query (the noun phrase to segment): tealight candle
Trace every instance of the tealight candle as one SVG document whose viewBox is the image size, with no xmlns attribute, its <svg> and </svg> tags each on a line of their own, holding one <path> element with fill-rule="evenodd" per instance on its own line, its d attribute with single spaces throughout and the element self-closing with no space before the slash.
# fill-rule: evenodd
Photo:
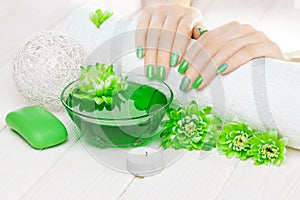
<svg viewBox="0 0 300 200">
<path fill-rule="evenodd" d="M 161 172 L 163 168 L 163 154 L 160 150 L 149 147 L 138 147 L 140 148 L 135 148 L 129 151 L 127 155 L 127 170 L 131 173 L 136 176 L 144 177 L 148 176 L 152 176 Z"/>
</svg>

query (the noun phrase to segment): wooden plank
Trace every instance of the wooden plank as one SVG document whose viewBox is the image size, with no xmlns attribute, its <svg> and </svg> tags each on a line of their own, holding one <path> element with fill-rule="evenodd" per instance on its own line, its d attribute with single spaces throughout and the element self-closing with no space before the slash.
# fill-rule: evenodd
<svg viewBox="0 0 300 200">
<path fill-rule="evenodd" d="M 298 199 L 300 194 L 300 170 L 299 172 L 300 164 L 300 151 L 291 149 L 288 149 L 287 154 L 287 160 L 283 163 L 281 167 L 271 166 L 261 166 L 259 167 L 253 166 L 253 162 L 240 162 L 224 186 L 224 187 L 218 196 L 218 199 L 229 199 L 233 200 L 246 199 L 244 200 L 251 199 Z"/>
<path fill-rule="evenodd" d="M 52 167 L 29 189 L 23 197 L 23 199 L 33 200 L 35 199 L 39 200 L 42 196 L 45 199 L 116 199 L 121 194 L 124 189 L 131 181 L 134 177 L 133 175 L 119 172 L 104 166 L 93 158 L 95 157 L 88 153 L 82 142 L 78 142 L 60 159 L 54 163 Z"/>
<path fill-rule="evenodd" d="M 187 152 L 182 158 L 172 165 L 164 170 L 162 173 L 155 176 L 143 179 L 135 179 L 126 192 L 122 195 L 120 199 L 149 199 L 151 196 L 151 199 L 193 199 L 197 198 L 208 199 L 214 199 L 222 188 L 228 178 L 239 162 L 238 160 L 232 159 L 228 159 L 214 151 L 203 160 L 199 160 L 199 151 Z"/>
<path fill-rule="evenodd" d="M 36 150 L 30 147 L 19 135 L 8 128 L 4 129 L 0 134 L 0 158 L 1 162 L 0 167 L 0 197 L 7 199 L 17 199 L 21 197 L 30 187 L 34 182 L 38 179 L 54 164 L 56 160 L 60 159 L 64 154 L 66 152 L 75 144 L 78 139 L 78 130 L 72 122 L 68 118 L 65 114 L 59 114 L 58 117 L 63 121 L 67 128 L 69 135 L 67 142 L 56 147 L 44 150 Z"/>
</svg>

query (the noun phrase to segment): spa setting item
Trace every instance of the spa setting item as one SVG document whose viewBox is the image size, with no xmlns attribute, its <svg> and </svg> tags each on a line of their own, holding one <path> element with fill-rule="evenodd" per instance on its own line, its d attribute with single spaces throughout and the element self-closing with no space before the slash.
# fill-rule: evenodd
<svg viewBox="0 0 300 200">
<path fill-rule="evenodd" d="M 139 147 L 133 149 L 128 152 L 126 162 L 128 171 L 136 176 L 140 177 L 144 177 L 151 176 L 158 174 L 163 170 L 164 163 L 163 154 L 161 150 L 152 148 L 150 147 Z"/>
<path fill-rule="evenodd" d="M 98 64 L 93 66 L 82 67 L 82 72 L 79 80 L 71 83 L 64 89 L 61 96 L 61 100 L 71 118 L 81 131 L 84 139 L 87 143 L 100 148 L 110 148 L 114 147 L 123 148 L 142 146 L 146 145 L 154 139 L 159 136 L 158 130 L 167 108 L 169 107 L 173 99 L 173 94 L 168 85 L 161 81 L 149 80 L 142 76 L 131 74 L 127 76 L 116 75 L 112 65 Z"/>
<path fill-rule="evenodd" d="M 83 63 L 87 56 L 85 51 L 81 44 L 73 38 L 66 34 L 56 31 L 42 31 L 31 36 L 25 40 L 17 52 L 13 62 L 14 67 L 13 70 L 13 76 L 19 92 L 32 104 L 42 106 L 53 111 L 64 110 L 60 103 L 60 94 L 65 85 L 74 80 L 78 77 L 80 70 L 79 66 Z"/>
<path fill-rule="evenodd" d="M 17 133 L 29 144 L 36 149 L 44 149 L 55 146 L 62 143 L 66 141 L 68 136 L 67 131 L 65 127 L 61 121 L 51 113 L 44 108 L 40 106 L 28 106 L 30 107 L 25 107 L 11 112 L 7 115 L 5 120 L 9 127 Z"/>
</svg>

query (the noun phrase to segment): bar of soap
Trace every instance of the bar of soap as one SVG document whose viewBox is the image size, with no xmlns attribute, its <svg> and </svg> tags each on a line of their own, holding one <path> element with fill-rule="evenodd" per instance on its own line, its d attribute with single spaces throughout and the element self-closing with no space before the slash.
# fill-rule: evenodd
<svg viewBox="0 0 300 200">
<path fill-rule="evenodd" d="M 51 147 L 57 145 L 66 141 L 68 136 L 67 131 L 65 127 L 62 122 L 58 119 L 51 113 L 42 107 L 40 106 L 31 106 L 25 107 L 11 112 L 7 115 L 5 120 L 9 127 L 16 132 L 26 140 L 33 148 L 38 149 L 43 149 Z"/>
</svg>

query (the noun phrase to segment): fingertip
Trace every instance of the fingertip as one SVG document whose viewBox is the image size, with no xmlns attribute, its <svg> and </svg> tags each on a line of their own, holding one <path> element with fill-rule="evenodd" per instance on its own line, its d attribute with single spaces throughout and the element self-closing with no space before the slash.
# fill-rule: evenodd
<svg viewBox="0 0 300 200">
<path fill-rule="evenodd" d="M 217 73 L 219 74 L 223 74 L 228 68 L 228 64 L 226 63 L 224 63 L 220 65 L 216 70 Z"/>
<path fill-rule="evenodd" d="M 172 52 L 170 59 L 170 65 L 171 67 L 175 67 L 178 63 L 179 59 L 179 54 L 176 52 Z"/>
<path fill-rule="evenodd" d="M 144 56 L 144 49 L 142 45 L 138 45 L 136 48 L 136 54 L 137 58 L 143 58 Z"/>
<path fill-rule="evenodd" d="M 198 91 L 202 91 L 207 85 L 204 83 L 202 83 L 197 89 Z"/>
<path fill-rule="evenodd" d="M 183 60 L 179 65 L 178 70 L 177 68 L 178 73 L 183 74 L 185 73 L 188 67 L 188 62 L 185 60 Z"/>
<path fill-rule="evenodd" d="M 203 81 L 203 78 L 200 74 L 194 81 L 192 84 L 192 88 L 195 89 L 199 88 Z"/>
<path fill-rule="evenodd" d="M 198 27 L 200 26 L 195 26 L 193 29 L 192 39 L 195 39 L 196 40 L 200 37 L 200 33 Z"/>
<path fill-rule="evenodd" d="M 191 81 L 189 77 L 188 76 L 184 76 L 182 80 L 181 81 L 179 88 L 181 91 L 186 92 L 189 90 Z"/>
<path fill-rule="evenodd" d="M 145 66 L 145 74 L 146 78 L 151 79 L 149 80 L 153 80 L 155 77 L 155 70 L 154 65 L 150 64 L 149 64 Z"/>
<path fill-rule="evenodd" d="M 160 66 L 157 67 L 156 76 L 156 80 L 163 81 L 166 77 L 167 71 L 166 67 L 160 65 Z"/>
<path fill-rule="evenodd" d="M 146 37 L 148 30 L 148 29 L 150 22 L 151 16 L 147 10 L 144 10 L 141 14 L 138 20 L 136 28 L 135 36 L 136 54 L 137 58 L 141 58 L 144 57 L 145 53 L 145 49 Z"/>
<path fill-rule="evenodd" d="M 196 25 L 198 26 L 194 26 L 192 34 L 192 38 L 197 40 L 198 39 L 205 33 L 209 31 L 202 26 L 200 25 Z"/>
<path fill-rule="evenodd" d="M 232 64 L 226 63 L 224 63 L 228 66 L 227 67 L 224 71 L 219 74 L 223 75 L 226 75 L 232 72 L 235 68 Z"/>
</svg>

